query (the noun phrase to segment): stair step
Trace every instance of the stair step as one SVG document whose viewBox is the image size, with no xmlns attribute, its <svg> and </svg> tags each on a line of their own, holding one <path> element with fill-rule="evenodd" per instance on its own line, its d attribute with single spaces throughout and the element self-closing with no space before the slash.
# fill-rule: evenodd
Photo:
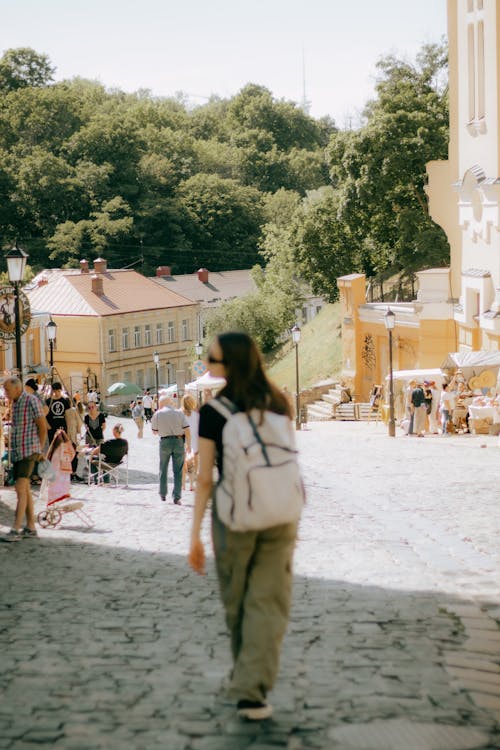
<svg viewBox="0 0 500 750">
<path fill-rule="evenodd" d="M 322 400 L 330 404 L 339 404 L 341 400 L 340 394 L 337 395 L 331 392 L 322 395 Z"/>
</svg>

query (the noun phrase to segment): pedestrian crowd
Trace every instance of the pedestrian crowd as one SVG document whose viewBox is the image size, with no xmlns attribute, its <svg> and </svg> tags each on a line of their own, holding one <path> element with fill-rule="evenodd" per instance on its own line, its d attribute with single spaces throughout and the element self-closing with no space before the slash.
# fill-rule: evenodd
<svg viewBox="0 0 500 750">
<path fill-rule="evenodd" d="M 258 346 L 244 333 L 220 334 L 209 346 L 207 361 L 210 375 L 224 379 L 226 384 L 214 399 L 210 391 L 200 411 L 195 397 L 184 395 L 180 407 L 172 397 L 161 396 L 157 405 L 148 390 L 131 404 L 131 414 L 141 440 L 146 423 L 159 438 L 159 496 L 162 503 L 167 501 L 169 462 L 173 471 L 172 502 L 180 506 L 183 489 L 195 490 L 195 498 L 188 561 L 195 573 L 205 573 L 205 553 L 200 534 L 206 507 L 211 506 L 212 536 L 218 580 L 230 638 L 232 662 L 229 678 L 229 693 L 235 699 L 238 716 L 248 720 L 264 720 L 273 714 L 267 697 L 277 677 L 281 645 L 288 624 L 292 585 L 292 561 L 304 496 L 295 449 L 295 435 L 289 398 L 267 379 Z M 94 394 L 88 394 L 86 408 L 79 394 L 71 399 L 59 383 L 53 383 L 49 394 L 42 396 L 34 379 L 24 385 L 16 376 L 6 379 L 4 389 L 11 406 L 11 428 L 8 438 L 17 502 L 13 526 L 1 541 L 12 542 L 37 537 L 31 482 L 39 475 L 48 476 L 46 464 L 50 462 L 48 505 L 62 502 L 70 496 L 70 482 L 81 477 L 81 459 L 84 454 L 90 478 L 98 481 L 101 463 L 119 463 L 129 450 L 120 423 L 113 425 L 113 438 L 105 441 L 106 419 Z"/>
<path fill-rule="evenodd" d="M 434 380 L 411 380 L 406 387 L 404 394 L 405 415 L 400 424 L 406 435 L 419 437 L 423 437 L 426 433 L 446 436 L 452 434 L 465 434 L 472 431 L 471 415 L 476 407 L 491 407 L 494 424 L 500 424 L 500 395 L 487 389 L 487 394 L 478 389 L 473 390 L 459 367 L 450 379 L 438 388 Z"/>
</svg>

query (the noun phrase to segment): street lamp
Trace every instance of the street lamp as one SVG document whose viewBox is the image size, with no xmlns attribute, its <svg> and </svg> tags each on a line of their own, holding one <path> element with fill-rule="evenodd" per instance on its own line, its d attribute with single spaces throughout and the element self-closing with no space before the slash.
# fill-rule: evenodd
<svg viewBox="0 0 500 750">
<path fill-rule="evenodd" d="M 198 359 L 200 358 L 203 350 L 203 347 L 200 341 L 195 346 L 195 352 Z"/>
<path fill-rule="evenodd" d="M 170 372 L 171 364 L 169 360 L 168 360 L 166 364 L 167 380 L 167 387 L 169 387 L 170 383 Z"/>
<path fill-rule="evenodd" d="M 156 394 L 156 398 L 159 409 L 159 369 L 160 355 L 158 351 L 154 351 L 153 355 L 153 359 L 155 366 L 155 374 Z"/>
<path fill-rule="evenodd" d="M 8 252 L 6 256 L 9 280 L 14 287 L 14 295 L 15 333 L 16 355 L 16 366 L 19 374 L 19 378 L 23 378 L 22 354 L 21 343 L 21 328 L 19 301 L 19 284 L 23 281 L 28 254 L 17 246 L 17 240 L 15 246 Z"/>
<path fill-rule="evenodd" d="M 51 384 L 53 381 L 53 352 L 57 331 L 57 324 L 51 319 L 46 326 L 46 330 L 49 343 L 49 350 L 50 362 L 49 360 L 50 368 L 50 376 Z"/>
<path fill-rule="evenodd" d="M 299 368 L 298 345 L 300 341 L 301 334 L 301 330 L 299 326 L 295 324 L 291 331 L 292 339 L 295 345 L 296 365 L 296 430 L 301 430 L 300 413 L 300 404 L 299 381 Z"/>
<path fill-rule="evenodd" d="M 388 435 L 395 438 L 394 398 L 393 377 L 393 346 L 392 335 L 395 325 L 395 313 L 389 308 L 385 314 L 384 319 L 385 325 L 389 335 L 389 412 Z"/>
</svg>

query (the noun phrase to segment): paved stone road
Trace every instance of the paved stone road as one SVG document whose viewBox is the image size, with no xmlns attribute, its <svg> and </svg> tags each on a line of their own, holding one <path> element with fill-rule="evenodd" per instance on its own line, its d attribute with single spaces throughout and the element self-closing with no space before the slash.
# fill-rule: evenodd
<svg viewBox="0 0 500 750">
<path fill-rule="evenodd" d="M 126 421 L 126 435 L 132 442 L 130 487 L 122 490 L 75 487 L 74 496 L 83 497 L 96 525 L 87 531 L 72 514 L 55 530 L 42 530 L 40 540 L 0 546 L 0 749 L 23 750 L 46 747 L 56 750 L 244 750 L 300 749 L 436 750 L 500 748 L 500 557 L 499 448 L 496 437 L 388 438 L 381 424 L 319 423 L 299 435 L 309 499 L 297 547 L 295 594 L 292 620 L 284 646 L 280 678 L 272 697 L 275 719 L 255 726 L 238 721 L 220 686 L 228 668 L 228 646 L 212 564 L 205 579 L 192 575 L 185 561 L 193 496 L 186 492 L 183 507 L 159 503 L 156 484 L 157 444 L 147 428 L 144 441 L 136 441 L 133 423 Z M 9 526 L 14 493 L 6 488 L 1 492 L 0 523 Z"/>
</svg>

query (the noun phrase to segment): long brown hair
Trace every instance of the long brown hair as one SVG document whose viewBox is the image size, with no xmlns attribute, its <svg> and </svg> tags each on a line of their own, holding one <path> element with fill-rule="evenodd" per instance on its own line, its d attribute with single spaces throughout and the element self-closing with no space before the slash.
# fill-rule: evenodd
<svg viewBox="0 0 500 750">
<path fill-rule="evenodd" d="M 228 332 L 218 335 L 217 339 L 222 351 L 226 372 L 226 384 L 219 394 L 228 398 L 241 410 L 247 412 L 254 408 L 262 410 L 266 409 L 279 414 L 285 414 L 291 418 L 291 411 L 289 403 L 285 396 L 268 378 L 265 373 L 261 353 L 252 338 L 244 332 Z"/>
</svg>

